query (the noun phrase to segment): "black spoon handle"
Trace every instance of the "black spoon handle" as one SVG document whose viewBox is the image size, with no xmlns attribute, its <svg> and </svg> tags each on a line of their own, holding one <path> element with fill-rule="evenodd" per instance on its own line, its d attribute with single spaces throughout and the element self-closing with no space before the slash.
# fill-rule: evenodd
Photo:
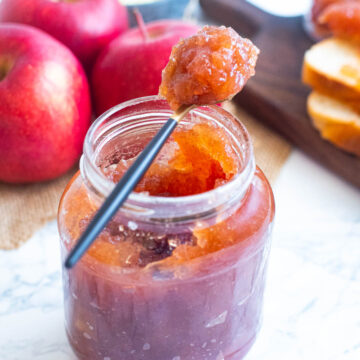
<svg viewBox="0 0 360 360">
<path fill-rule="evenodd" d="M 170 117 L 167 121 L 127 171 L 100 208 L 89 225 L 81 236 L 76 244 L 68 256 L 65 262 L 65 267 L 69 269 L 73 267 L 79 260 L 118 210 L 123 204 L 147 171 L 164 144 L 175 128 L 178 122 Z"/>
</svg>

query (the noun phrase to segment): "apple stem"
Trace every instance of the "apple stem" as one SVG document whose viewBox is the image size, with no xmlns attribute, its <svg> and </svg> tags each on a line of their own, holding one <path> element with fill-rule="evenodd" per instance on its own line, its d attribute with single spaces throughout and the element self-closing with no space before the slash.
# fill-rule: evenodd
<svg viewBox="0 0 360 360">
<path fill-rule="evenodd" d="M 144 41 L 150 40 L 149 39 L 149 34 L 146 28 L 146 26 L 141 13 L 137 8 L 133 10 L 138 26 L 142 35 Z"/>
<path fill-rule="evenodd" d="M 4 80 L 7 75 L 10 71 L 13 65 L 12 61 L 9 59 L 1 59 L 0 64 L 0 81 Z"/>
</svg>

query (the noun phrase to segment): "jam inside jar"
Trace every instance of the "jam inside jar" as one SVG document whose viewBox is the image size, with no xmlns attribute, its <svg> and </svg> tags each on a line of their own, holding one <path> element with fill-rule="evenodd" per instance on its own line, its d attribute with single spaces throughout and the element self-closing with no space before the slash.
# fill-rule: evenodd
<svg viewBox="0 0 360 360">
<path fill-rule="evenodd" d="M 266 269 L 274 211 L 274 202 L 271 187 L 260 169 L 255 166 L 251 143 L 247 131 L 233 115 L 216 106 L 198 108 L 189 114 L 180 124 L 136 190 L 114 217 L 89 250 L 72 270 L 63 269 L 66 330 L 71 346 L 80 360 L 238 360 L 244 357 L 254 342 L 260 326 Z M 58 220 L 63 260 L 118 179 L 172 113 L 166 102 L 155 97 L 147 97 L 126 102 L 108 111 L 94 123 L 87 134 L 79 173 L 75 175 L 65 190 L 59 208 Z"/>
</svg>

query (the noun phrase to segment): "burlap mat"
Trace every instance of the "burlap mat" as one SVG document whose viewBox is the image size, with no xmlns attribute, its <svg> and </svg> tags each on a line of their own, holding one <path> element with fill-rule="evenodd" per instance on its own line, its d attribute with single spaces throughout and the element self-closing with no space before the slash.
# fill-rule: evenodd
<svg viewBox="0 0 360 360">
<path fill-rule="evenodd" d="M 256 161 L 257 165 L 261 168 L 269 180 L 271 184 L 274 184 L 276 178 L 282 166 L 291 152 L 291 145 L 283 138 L 237 106 L 233 102 L 229 102 L 224 105 L 225 109 L 236 115 L 241 122 L 245 125 L 251 136 L 253 143 Z"/>
<path fill-rule="evenodd" d="M 22 186 L 9 185 L 0 183 L 0 249 L 13 249 L 18 247 L 31 237 L 32 234 L 46 223 L 56 217 L 58 205 L 61 195 L 66 185 L 74 172 L 74 170 L 68 174 L 54 181 L 47 183 Z M 271 182 L 273 183 L 278 173 L 290 152 L 291 148 L 289 144 L 278 135 L 267 128 L 233 104 L 228 102 L 225 106 L 225 108 L 237 115 L 239 119 L 243 122 L 249 131 L 253 140 L 257 164 L 261 167 Z"/>
</svg>

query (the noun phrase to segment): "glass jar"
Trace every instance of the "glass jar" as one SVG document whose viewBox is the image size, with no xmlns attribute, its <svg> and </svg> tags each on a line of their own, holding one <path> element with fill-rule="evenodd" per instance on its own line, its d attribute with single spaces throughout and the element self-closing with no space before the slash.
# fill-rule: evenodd
<svg viewBox="0 0 360 360">
<path fill-rule="evenodd" d="M 247 131 L 235 117 L 218 106 L 198 108 L 192 113 L 207 122 L 221 127 L 230 137 L 240 170 L 230 181 L 210 191 L 195 195 L 176 197 L 151 196 L 143 193 L 133 193 L 114 217 L 101 241 L 110 248 L 115 240 L 109 234 L 113 230 L 126 243 L 141 235 L 147 247 L 158 239 L 164 239 L 175 248 L 189 235 L 197 234 L 196 247 L 200 249 L 203 237 L 221 245 L 220 249 L 180 262 L 166 262 L 170 257 L 138 267 L 118 266 L 106 260 L 110 253 L 98 251 L 96 258 L 88 252 L 72 270 L 63 269 L 66 331 L 71 345 L 80 360 L 239 360 L 246 354 L 253 343 L 260 327 L 266 269 L 274 211 L 274 202 L 271 188 L 261 170 L 255 166 L 252 147 Z M 63 261 L 83 229 L 85 220 L 89 221 L 114 185 L 100 170 L 101 164 L 118 161 L 119 153 L 137 155 L 171 114 L 166 102 L 155 97 L 147 97 L 126 102 L 113 108 L 97 119 L 88 132 L 79 171 L 65 189 L 59 208 L 58 220 Z M 189 115 L 178 127 L 187 126 L 192 119 Z M 120 251 L 118 257 L 126 255 Z"/>
</svg>

